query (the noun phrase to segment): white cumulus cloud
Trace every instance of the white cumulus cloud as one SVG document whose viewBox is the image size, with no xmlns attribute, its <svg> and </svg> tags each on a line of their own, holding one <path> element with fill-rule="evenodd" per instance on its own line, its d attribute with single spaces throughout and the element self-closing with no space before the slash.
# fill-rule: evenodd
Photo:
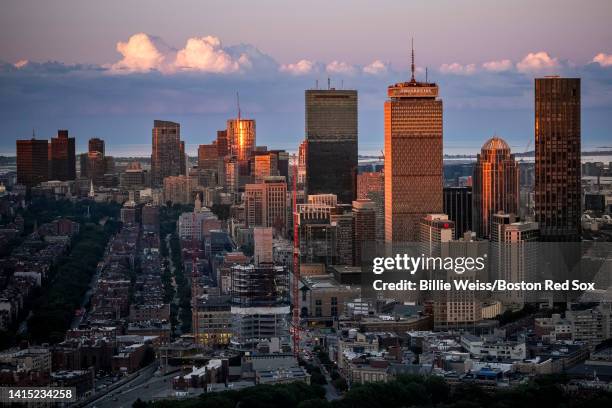
<svg viewBox="0 0 612 408">
<path fill-rule="evenodd" d="M 560 65 L 558 59 L 551 57 L 548 53 L 544 51 L 539 52 L 527 54 L 521 61 L 516 64 L 517 70 L 521 72 L 534 72 L 545 71 L 557 68 Z"/>
<path fill-rule="evenodd" d="M 612 54 L 600 53 L 593 58 L 592 62 L 598 63 L 599 64 L 603 67 L 607 67 L 612 66 Z"/>
<path fill-rule="evenodd" d="M 326 65 L 326 70 L 328 73 L 339 74 L 351 74 L 355 73 L 355 67 L 345 62 L 334 60 Z"/>
<path fill-rule="evenodd" d="M 306 59 L 302 59 L 295 63 L 289 64 L 282 64 L 279 69 L 283 72 L 286 72 L 293 75 L 305 75 L 310 73 L 314 71 L 316 64 L 312 61 Z"/>
<path fill-rule="evenodd" d="M 499 60 L 489 61 L 482 64 L 483 68 L 488 71 L 495 72 L 500 72 L 507 71 L 511 69 L 512 69 L 513 65 L 512 61 L 508 59 L 501 59 L 503 60 Z"/>
<path fill-rule="evenodd" d="M 131 36 L 127 42 L 117 42 L 116 49 L 123 57 L 121 60 L 111 66 L 111 71 L 123 72 L 148 72 L 152 70 L 163 70 L 168 59 L 167 53 L 169 52 L 169 48 L 159 38 L 143 33 L 138 33 Z"/>
<path fill-rule="evenodd" d="M 388 65 L 382 61 L 380 60 L 376 60 L 371 63 L 363 68 L 363 72 L 368 74 L 375 75 L 384 74 L 388 72 Z"/>
<path fill-rule="evenodd" d="M 252 65 L 248 57 L 244 53 L 237 58 L 233 58 L 230 54 L 223 49 L 221 42 L 218 37 L 210 36 L 204 37 L 193 37 L 188 39 L 185 47 L 177 52 L 176 59 L 173 66 L 181 70 L 189 70 L 214 73 L 230 73 L 239 71 L 242 68 L 250 68 Z"/>
<path fill-rule="evenodd" d="M 450 64 L 443 64 L 439 67 L 441 72 L 447 74 L 468 75 L 474 73 L 476 70 L 476 64 L 471 64 L 463 65 L 455 62 Z"/>
</svg>

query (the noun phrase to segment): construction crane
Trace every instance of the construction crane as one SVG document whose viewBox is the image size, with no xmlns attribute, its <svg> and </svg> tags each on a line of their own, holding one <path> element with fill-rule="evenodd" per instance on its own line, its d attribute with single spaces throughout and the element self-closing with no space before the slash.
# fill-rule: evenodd
<svg viewBox="0 0 612 408">
<path fill-rule="evenodd" d="M 199 344 L 198 334 L 199 336 L 199 320 L 197 312 L 197 283 L 198 279 L 197 260 L 197 239 L 195 234 L 196 228 L 196 210 L 194 206 L 194 210 L 192 214 L 192 240 L 191 244 L 192 250 L 192 260 L 191 283 L 191 292 L 192 326 L 192 331 L 194 334 L 194 344 Z M 200 230 L 201 232 L 201 225 Z"/>
<path fill-rule="evenodd" d="M 298 165 L 296 155 L 293 153 L 293 190 L 292 199 L 293 221 L 293 239 L 294 243 L 293 254 L 293 269 L 292 292 L 292 325 L 293 331 L 292 335 L 293 339 L 293 349 L 295 357 L 299 357 L 300 339 L 299 292 L 300 268 L 300 261 L 299 257 L 300 253 L 299 244 L 298 216 L 297 211 L 297 172 Z"/>
</svg>

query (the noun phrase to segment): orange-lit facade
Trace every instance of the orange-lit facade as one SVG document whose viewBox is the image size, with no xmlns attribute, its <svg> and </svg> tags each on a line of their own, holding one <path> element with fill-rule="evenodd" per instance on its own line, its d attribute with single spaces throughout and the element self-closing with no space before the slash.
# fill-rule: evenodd
<svg viewBox="0 0 612 408">
<path fill-rule="evenodd" d="M 443 103 L 438 97 L 438 87 L 435 83 L 418 82 L 414 79 L 414 70 L 411 81 L 388 86 L 388 99 L 384 104 L 385 124 L 385 167 L 384 172 L 385 194 L 385 242 L 417 242 L 419 238 L 419 225 L 422 218 L 431 213 L 441 213 L 443 208 Z"/>
<path fill-rule="evenodd" d="M 231 119 L 227 121 L 227 137 L 229 153 L 237 158 L 238 161 L 245 161 L 249 159 L 255 149 L 256 143 L 256 133 L 255 120 L 249 119 L 238 119 Z"/>
<path fill-rule="evenodd" d="M 504 140 L 498 137 L 493 137 L 483 145 L 474 168 L 473 181 L 473 221 L 474 229 L 480 237 L 490 237 L 491 217 L 499 211 L 518 215 L 519 205 L 519 169 L 514 157 L 511 153 L 510 148 Z"/>
</svg>

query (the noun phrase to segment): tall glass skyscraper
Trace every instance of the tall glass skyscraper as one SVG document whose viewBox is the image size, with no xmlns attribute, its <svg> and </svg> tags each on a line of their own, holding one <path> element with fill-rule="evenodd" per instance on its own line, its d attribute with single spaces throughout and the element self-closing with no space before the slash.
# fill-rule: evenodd
<svg viewBox="0 0 612 408">
<path fill-rule="evenodd" d="M 356 179 L 358 160 L 358 115 L 357 111 L 358 97 L 356 90 L 339 90 L 332 88 L 325 90 L 305 90 L 305 127 L 307 148 L 306 183 L 308 194 L 336 194 L 339 202 L 350 204 L 356 197 Z"/>
<path fill-rule="evenodd" d="M 581 231 L 581 123 L 580 78 L 545 77 L 535 79 L 535 215 L 540 228 L 541 238 L 548 241 L 572 241 L 579 240 Z"/>
</svg>

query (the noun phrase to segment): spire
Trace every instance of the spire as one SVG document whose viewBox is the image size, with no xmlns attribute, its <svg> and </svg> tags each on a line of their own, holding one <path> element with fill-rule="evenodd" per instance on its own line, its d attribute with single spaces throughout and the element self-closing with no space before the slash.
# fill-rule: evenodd
<svg viewBox="0 0 612 408">
<path fill-rule="evenodd" d="M 238 116 L 238 120 L 240 120 L 241 116 L 240 102 L 239 97 L 239 93 L 237 92 L 236 94 L 237 98 L 237 102 Z"/>
<path fill-rule="evenodd" d="M 412 51 L 411 60 L 411 82 L 415 82 L 415 72 L 414 53 L 414 42 L 412 37 L 411 42 L 411 47 Z"/>
</svg>

